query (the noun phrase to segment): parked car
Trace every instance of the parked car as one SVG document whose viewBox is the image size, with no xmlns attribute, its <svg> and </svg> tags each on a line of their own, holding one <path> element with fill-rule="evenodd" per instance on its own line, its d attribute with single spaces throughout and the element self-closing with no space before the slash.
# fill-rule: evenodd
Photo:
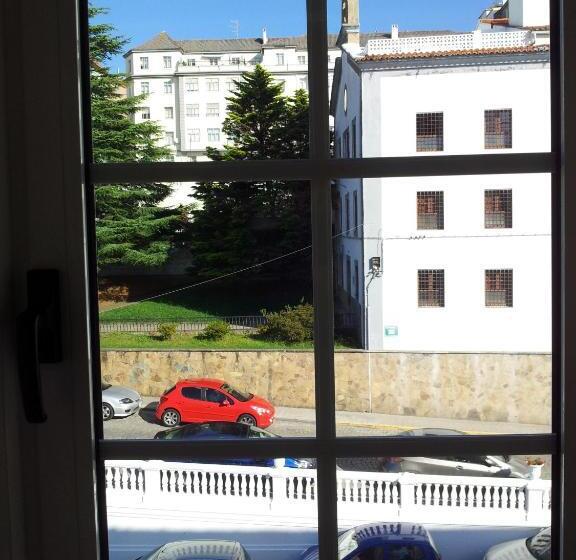
<svg viewBox="0 0 576 560">
<path fill-rule="evenodd" d="M 530 469 L 527 465 L 514 458 L 507 456 L 481 455 L 463 456 L 419 457 L 387 457 L 381 459 L 382 470 L 386 472 L 409 472 L 422 474 L 482 477 L 522 478 L 527 479 L 530 475 Z M 456 430 L 436 428 L 424 428 L 401 432 L 398 436 L 445 436 L 464 435 L 464 433 Z"/>
<path fill-rule="evenodd" d="M 106 383 L 102 383 L 102 417 L 105 422 L 115 417 L 117 418 L 130 416 L 139 410 L 142 402 L 141 397 L 138 392 L 132 389 L 120 386 L 116 386 Z"/>
<path fill-rule="evenodd" d="M 139 557 L 137 560 L 250 560 L 250 557 L 246 551 L 239 542 L 218 540 L 190 540 L 166 543 L 144 556 Z"/>
<path fill-rule="evenodd" d="M 263 428 L 270 426 L 274 419 L 275 410 L 272 404 L 265 400 L 250 393 L 243 393 L 222 380 L 215 379 L 201 378 L 180 381 L 164 392 L 157 407 L 155 416 L 164 426 L 174 427 L 183 422 L 225 421 L 242 423 Z"/>
<path fill-rule="evenodd" d="M 234 422 L 207 422 L 203 423 L 196 423 L 158 432 L 153 438 L 164 440 L 190 440 L 213 439 L 247 439 L 278 438 L 279 436 L 255 426 Z M 205 462 L 221 464 L 230 464 L 250 466 L 255 466 L 301 468 L 313 468 L 314 461 L 310 460 L 289 458 L 273 459 L 263 459 L 241 458 L 242 459 L 194 460 L 194 462 Z"/>
<path fill-rule="evenodd" d="M 375 523 L 355 527 L 340 534 L 338 541 L 338 560 L 440 560 L 440 556 L 430 535 L 423 526 L 409 523 L 398 523 L 394 524 L 380 523 Z M 300 560 L 315 560 L 319 558 L 318 546 L 313 546 L 308 549 L 300 556 Z"/>
<path fill-rule="evenodd" d="M 485 555 L 484 560 L 507 560 L 511 559 L 518 560 L 551 560 L 551 533 L 550 528 L 545 528 L 533 536 L 527 539 L 519 539 L 502 543 L 491 547 Z"/>
</svg>

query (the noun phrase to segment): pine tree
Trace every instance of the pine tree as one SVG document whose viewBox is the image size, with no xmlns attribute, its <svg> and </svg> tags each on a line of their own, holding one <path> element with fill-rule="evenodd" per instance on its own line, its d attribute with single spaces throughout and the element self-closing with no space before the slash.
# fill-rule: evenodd
<svg viewBox="0 0 576 560">
<path fill-rule="evenodd" d="M 157 267 L 166 262 L 176 236 L 186 222 L 187 208 L 168 209 L 157 206 L 171 193 L 171 186 L 160 183 L 123 185 L 99 185 L 95 187 L 96 213 L 96 229 L 99 267 L 116 264 L 134 266 Z M 119 92 L 128 85 L 125 75 L 111 74 L 105 64 L 110 58 L 122 51 L 128 41 L 114 34 L 114 28 L 108 24 L 90 22 L 91 88 L 93 158 L 95 163 L 136 162 L 153 162 L 166 159 L 170 152 L 157 144 L 162 135 L 161 127 L 155 122 L 134 123 L 133 116 L 143 103 L 145 95 L 127 97 Z M 90 18 L 95 17 L 107 11 L 101 8 L 90 7 Z"/>
<path fill-rule="evenodd" d="M 310 222 L 310 196 L 308 182 L 264 181 L 236 182 L 202 183 L 195 189 L 194 198 L 201 203 L 194 212 L 189 235 L 194 270 L 200 278 L 213 278 L 259 264 L 305 247 L 311 243 Z M 227 116 L 222 126 L 228 142 L 221 151 L 207 147 L 209 157 L 216 161 L 308 158 L 308 96 L 302 89 L 291 97 L 284 97 L 282 86 L 259 64 L 252 72 L 247 72 L 237 81 L 234 93 L 228 98 Z M 308 284 L 310 280 L 310 250 L 285 258 L 248 272 L 251 279 L 282 279 L 288 282 L 301 281 Z"/>
</svg>

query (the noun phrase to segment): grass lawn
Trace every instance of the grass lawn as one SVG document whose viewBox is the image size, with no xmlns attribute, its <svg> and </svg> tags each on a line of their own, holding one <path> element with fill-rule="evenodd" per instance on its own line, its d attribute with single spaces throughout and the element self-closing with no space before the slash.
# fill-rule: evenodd
<svg viewBox="0 0 576 560">
<path fill-rule="evenodd" d="M 287 305 L 294 305 L 299 303 L 303 298 L 309 300 L 306 290 L 298 286 L 284 287 L 252 284 L 223 287 L 219 289 L 198 287 L 186 290 L 157 299 L 140 303 L 119 304 L 117 308 L 101 312 L 100 321 L 159 321 L 174 322 L 198 319 L 209 319 L 225 316 L 249 316 L 260 315 L 260 310 L 276 311 Z"/>
<path fill-rule="evenodd" d="M 177 349 L 186 350 L 274 350 L 313 350 L 313 343 L 288 344 L 279 342 L 273 342 L 262 340 L 254 336 L 237 334 L 230 334 L 219 341 L 200 340 L 195 335 L 177 334 L 170 340 L 163 341 L 145 334 L 113 333 L 107 333 L 100 336 L 101 347 L 103 350 L 118 349 L 168 349 L 173 350 Z M 340 344 L 336 344 L 337 348 L 351 348 Z"/>
</svg>

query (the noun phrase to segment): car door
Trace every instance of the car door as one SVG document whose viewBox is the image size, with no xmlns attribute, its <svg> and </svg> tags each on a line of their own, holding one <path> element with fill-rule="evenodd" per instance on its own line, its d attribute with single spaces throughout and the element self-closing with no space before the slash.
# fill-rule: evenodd
<svg viewBox="0 0 576 560">
<path fill-rule="evenodd" d="M 204 403 L 202 397 L 202 389 L 199 387 L 183 387 L 181 390 L 181 404 L 182 410 L 180 411 L 181 415 L 181 420 L 185 422 L 196 422 L 205 420 L 204 411 Z"/>
<path fill-rule="evenodd" d="M 223 421 L 235 421 L 237 417 L 236 411 L 231 399 L 222 392 L 216 389 L 210 388 L 204 388 L 204 405 L 205 409 L 204 411 L 206 420 Z"/>
<path fill-rule="evenodd" d="M 459 471 L 454 457 L 412 457 L 408 458 L 404 458 L 401 464 L 401 468 L 403 472 L 409 472 L 433 475 L 458 475 Z"/>
</svg>

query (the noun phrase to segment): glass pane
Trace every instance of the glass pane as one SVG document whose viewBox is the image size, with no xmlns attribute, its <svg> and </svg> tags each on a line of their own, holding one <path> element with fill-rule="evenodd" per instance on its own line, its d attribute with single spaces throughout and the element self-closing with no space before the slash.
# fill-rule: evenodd
<svg viewBox="0 0 576 560">
<path fill-rule="evenodd" d="M 174 437 L 252 437 L 249 433 L 221 434 L 222 426 L 211 427 L 211 423 L 238 422 L 270 431 L 271 436 L 313 436 L 315 432 L 314 370 L 310 200 L 308 183 L 273 181 L 257 182 L 202 183 L 197 186 L 196 199 L 185 213 L 153 203 L 154 192 L 169 188 L 166 184 L 95 186 L 96 193 L 102 380 L 102 396 L 106 438 L 143 438 L 162 437 L 159 432 L 192 422 L 206 425 L 202 433 L 183 432 Z M 146 206 L 134 202 L 144 199 Z"/>
<path fill-rule="evenodd" d="M 93 141 L 95 163 L 159 161 L 183 162 L 216 160 L 295 159 L 308 158 L 308 61 L 305 1 L 282 0 L 271 5 L 255 0 L 239 3 L 226 0 L 188 2 L 184 0 L 142 3 L 136 10 L 132 1 L 114 0 L 104 9 L 92 7 L 91 29 Z M 332 36 L 331 69 L 338 52 Z M 189 195 L 194 184 L 182 185 Z"/>
<path fill-rule="evenodd" d="M 393 3 L 383 12 L 378 0 L 329 0 L 329 31 L 340 34 L 339 43 L 341 51 L 331 91 L 331 110 L 334 128 L 334 157 L 338 158 L 505 153 L 545 152 L 551 150 L 550 71 L 550 27 L 549 4 L 546 0 L 497 2 L 440 0 L 433 3 L 422 0 Z"/>
<path fill-rule="evenodd" d="M 385 471 L 337 470 L 337 483 L 340 560 L 462 560 L 518 558 L 535 558 L 539 560 L 550 560 L 551 480 L 542 476 L 542 464 L 549 469 L 550 457 L 454 456 L 450 457 L 427 457 L 393 458 L 396 469 Z M 350 464 L 349 460 L 338 460 L 339 465 Z M 357 458 L 354 463 L 359 467 L 364 459 Z M 372 459 L 365 459 L 369 465 Z"/>
<path fill-rule="evenodd" d="M 140 557 L 144 560 L 290 560 L 317 543 L 316 471 L 304 467 L 311 462 L 302 459 L 285 458 L 281 459 L 238 460 L 169 462 L 157 461 L 106 461 L 106 488 L 108 531 L 110 560 L 133 560 Z"/>
<path fill-rule="evenodd" d="M 481 434 L 550 432 L 551 411 L 551 281 L 550 176 L 545 174 L 337 180 L 333 187 L 335 308 L 336 338 L 344 347 L 337 348 L 335 355 L 338 435 L 375 435 L 424 430 L 428 436 L 438 432 Z"/>
</svg>

